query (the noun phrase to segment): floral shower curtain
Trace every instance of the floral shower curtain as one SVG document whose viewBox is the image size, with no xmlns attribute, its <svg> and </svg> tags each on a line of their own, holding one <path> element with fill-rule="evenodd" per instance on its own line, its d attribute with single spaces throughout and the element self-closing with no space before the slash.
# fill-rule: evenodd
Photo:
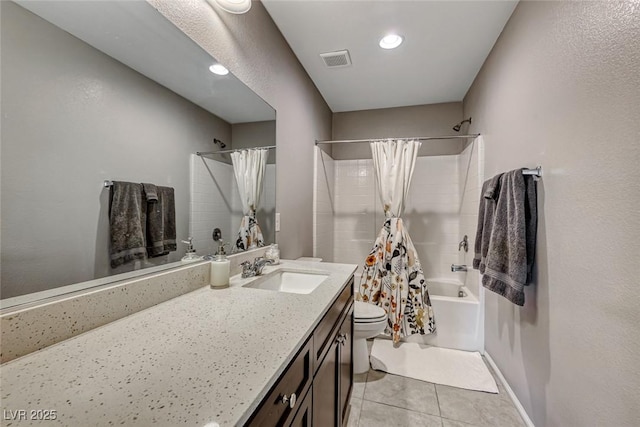
<svg viewBox="0 0 640 427">
<path fill-rule="evenodd" d="M 416 250 L 401 218 L 404 208 L 405 199 L 408 193 L 418 151 L 420 145 L 419 141 L 374 141 L 371 146 L 379 193 L 385 214 L 385 222 L 365 263 L 361 280 L 358 299 L 382 307 L 387 312 L 388 318 L 385 333 L 390 334 L 394 342 L 398 342 L 400 338 L 418 333 L 423 334 L 435 332 L 435 321 L 424 276 Z"/>
<path fill-rule="evenodd" d="M 232 162 L 243 210 L 243 216 L 238 233 L 234 251 L 242 251 L 257 247 L 264 247 L 264 241 L 262 233 L 257 221 L 256 214 L 263 186 L 263 182 L 268 154 L 268 149 L 250 149 L 231 153 Z"/>
</svg>

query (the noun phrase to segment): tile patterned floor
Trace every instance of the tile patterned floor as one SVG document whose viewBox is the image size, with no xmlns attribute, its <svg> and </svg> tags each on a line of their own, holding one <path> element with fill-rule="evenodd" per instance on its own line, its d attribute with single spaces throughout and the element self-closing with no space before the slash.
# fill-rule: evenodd
<svg viewBox="0 0 640 427">
<path fill-rule="evenodd" d="M 354 381 L 348 427 L 467 427 L 471 426 L 482 427 L 524 427 L 525 425 L 503 386 L 485 360 L 498 385 L 499 394 L 494 394 L 463 389 L 435 384 L 371 370 L 367 373 L 356 375 Z"/>
</svg>

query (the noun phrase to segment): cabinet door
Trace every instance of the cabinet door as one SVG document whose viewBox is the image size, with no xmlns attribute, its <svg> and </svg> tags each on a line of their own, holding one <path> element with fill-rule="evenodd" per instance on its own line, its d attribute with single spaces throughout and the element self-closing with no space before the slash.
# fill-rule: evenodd
<svg viewBox="0 0 640 427">
<path fill-rule="evenodd" d="M 339 343 L 335 338 L 324 358 L 320 363 L 313 381 L 313 425 L 319 427 L 327 427 L 338 426 L 338 413 L 339 409 L 338 402 L 338 380 Z"/>
<path fill-rule="evenodd" d="M 299 407 L 300 397 L 307 395 L 307 390 L 310 388 L 312 380 L 313 342 L 310 338 L 272 388 L 259 407 L 247 425 L 251 427 L 270 427 L 288 425 L 293 418 L 296 412 Z"/>
<path fill-rule="evenodd" d="M 353 383 L 353 365 L 352 361 L 353 343 L 353 305 L 350 309 L 344 320 L 338 333 L 338 336 L 343 338 L 340 340 L 339 359 L 339 401 L 340 425 L 344 425 L 349 405 L 349 401 Z"/>
<path fill-rule="evenodd" d="M 341 317 L 353 299 L 353 276 L 349 282 L 316 328 L 313 334 L 315 354 L 315 358 L 314 373 L 316 373 L 322 360 L 332 343 L 332 340 L 335 339 L 336 329 L 338 327 Z"/>
<path fill-rule="evenodd" d="M 312 427 L 312 391 L 313 387 L 311 387 L 303 401 L 300 405 L 298 411 L 293 420 L 289 426 L 292 427 Z"/>
</svg>

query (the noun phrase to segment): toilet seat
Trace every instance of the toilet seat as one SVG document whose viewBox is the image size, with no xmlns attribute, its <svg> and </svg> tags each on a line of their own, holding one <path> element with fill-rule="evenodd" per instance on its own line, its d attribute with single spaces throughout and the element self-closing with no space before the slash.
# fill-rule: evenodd
<svg viewBox="0 0 640 427">
<path fill-rule="evenodd" d="M 385 320 L 387 317 L 385 310 L 378 306 L 359 301 L 354 301 L 354 323 L 377 323 Z"/>
</svg>

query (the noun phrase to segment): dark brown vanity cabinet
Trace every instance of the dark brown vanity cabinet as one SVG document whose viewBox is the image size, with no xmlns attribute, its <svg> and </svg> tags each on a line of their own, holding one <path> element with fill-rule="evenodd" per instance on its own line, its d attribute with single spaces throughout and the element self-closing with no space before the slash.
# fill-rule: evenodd
<svg viewBox="0 0 640 427">
<path fill-rule="evenodd" d="M 353 276 L 319 323 L 304 345 L 262 402 L 247 424 L 248 426 L 341 427 L 346 425 L 349 403 L 353 380 L 353 365 L 352 361 L 353 339 Z"/>
<path fill-rule="evenodd" d="M 351 394 L 353 383 L 353 362 L 352 358 L 353 348 L 353 329 L 354 325 L 353 312 L 353 304 L 351 304 L 349 311 L 340 329 L 339 336 L 343 338 L 340 342 L 339 355 L 339 364 L 338 368 L 339 384 L 339 405 L 340 421 L 339 426 L 346 425 Z"/>
<path fill-rule="evenodd" d="M 351 303 L 344 314 L 331 337 L 332 341 L 327 353 L 317 367 L 314 379 L 313 409 L 313 425 L 324 427 L 338 427 L 346 425 L 350 395 L 353 383 L 352 343 L 353 327 L 353 304 Z"/>
<path fill-rule="evenodd" d="M 307 403 L 311 392 L 311 385 L 313 377 L 312 365 L 313 359 L 313 340 L 309 338 L 303 347 L 278 380 L 251 419 L 248 425 L 253 426 L 288 426 L 293 425 L 296 415 L 302 404 Z"/>
</svg>

